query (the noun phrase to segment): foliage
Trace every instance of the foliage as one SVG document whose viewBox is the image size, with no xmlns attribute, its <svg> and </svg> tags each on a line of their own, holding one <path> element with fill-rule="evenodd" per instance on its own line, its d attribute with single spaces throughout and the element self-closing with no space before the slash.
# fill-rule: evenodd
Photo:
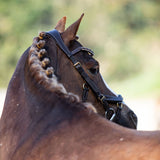
<svg viewBox="0 0 160 160">
<path fill-rule="evenodd" d="M 0 0 L 0 49 L 0 87 L 6 87 L 15 68 L 17 62 L 23 52 L 32 42 L 33 37 L 37 35 L 38 31 L 43 31 L 51 30 L 52 28 L 61 17 L 67 16 L 67 25 L 72 23 L 84 12 L 85 16 L 82 22 L 79 32 L 81 42 L 94 50 L 101 65 L 101 71 L 107 81 L 116 82 L 114 83 L 130 79 L 134 79 L 145 72 L 146 73 L 156 79 L 156 88 L 154 83 L 152 88 L 158 90 L 160 87 L 160 79 L 157 80 L 160 76 L 157 76 L 157 71 L 152 74 L 152 70 L 156 70 L 160 67 L 158 59 L 160 59 L 159 50 L 160 52 L 160 33 L 159 29 L 160 25 L 160 1 L 155 0 L 151 1 L 147 0 L 122 0 L 118 1 L 112 0 L 76 0 L 78 1 L 70 0 L 48 0 L 44 1 L 32 0 L 24 1 L 26 0 L 13 0 L 15 1 L 7 0 Z M 143 78 L 136 83 L 142 83 Z"/>
</svg>

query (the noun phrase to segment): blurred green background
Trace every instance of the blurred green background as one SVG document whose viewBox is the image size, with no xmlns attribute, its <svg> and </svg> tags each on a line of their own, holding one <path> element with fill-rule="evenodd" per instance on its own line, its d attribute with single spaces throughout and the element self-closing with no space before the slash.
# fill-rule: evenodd
<svg viewBox="0 0 160 160">
<path fill-rule="evenodd" d="M 96 57 L 100 63 L 101 67 L 101 72 L 104 78 L 111 88 L 117 92 L 122 94 L 126 97 L 151 96 L 159 97 L 160 93 L 160 14 L 160 0 L 118 0 L 120 1 L 112 0 L 47 0 L 43 1 L 37 0 L 0 0 L 0 88 L 6 88 L 13 73 L 18 60 L 27 47 L 31 45 L 33 37 L 37 36 L 39 31 L 47 31 L 53 29 L 59 19 L 67 15 L 67 26 L 71 24 L 80 17 L 80 16 L 84 11 L 85 14 L 78 33 L 80 37 L 80 42 L 89 48 L 93 49 Z"/>
</svg>

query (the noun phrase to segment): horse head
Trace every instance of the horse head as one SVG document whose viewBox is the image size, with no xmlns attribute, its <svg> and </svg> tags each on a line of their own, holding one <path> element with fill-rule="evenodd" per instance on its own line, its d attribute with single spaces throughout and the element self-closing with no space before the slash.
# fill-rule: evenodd
<svg viewBox="0 0 160 160">
<path fill-rule="evenodd" d="M 46 76 L 50 78 L 56 77 L 58 81 L 63 85 L 62 90 L 73 93 L 79 97 L 84 102 L 91 102 L 95 108 L 97 113 L 116 123 L 126 127 L 132 128 L 136 128 L 137 124 L 137 118 L 133 111 L 123 102 L 123 98 L 119 95 L 115 94 L 108 86 L 103 79 L 99 71 L 100 69 L 99 63 L 93 58 L 94 53 L 90 49 L 83 47 L 81 43 L 78 40 L 77 33 L 80 23 L 82 19 L 83 15 L 75 22 L 71 25 L 65 30 L 66 17 L 63 17 L 57 24 L 54 30 L 47 32 L 41 32 L 38 37 L 35 38 L 33 44 L 30 49 L 29 61 L 28 65 L 33 67 L 29 67 L 30 72 L 38 79 L 39 83 L 43 84 L 43 80 L 46 88 L 51 89 L 53 83 L 50 81 L 46 81 L 43 76 Z M 37 70 L 41 70 L 40 71 L 37 77 Z M 34 62 L 37 65 L 33 65 Z"/>
</svg>

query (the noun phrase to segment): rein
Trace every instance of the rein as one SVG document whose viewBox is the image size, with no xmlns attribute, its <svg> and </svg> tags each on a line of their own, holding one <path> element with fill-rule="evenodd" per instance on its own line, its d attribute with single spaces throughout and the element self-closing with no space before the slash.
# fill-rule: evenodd
<svg viewBox="0 0 160 160">
<path fill-rule="evenodd" d="M 123 106 L 122 101 L 123 103 L 123 99 L 121 95 L 115 96 L 105 95 L 101 93 L 99 89 L 96 85 L 93 80 L 91 80 L 87 73 L 86 73 L 81 65 L 81 63 L 75 59 L 74 55 L 79 52 L 82 51 L 88 52 L 89 54 L 94 55 L 93 51 L 87 48 L 83 47 L 79 47 L 74 50 L 71 53 L 65 44 L 64 43 L 59 32 L 55 29 L 45 33 L 49 34 L 56 42 L 56 43 L 59 47 L 71 61 L 76 70 L 78 71 L 81 76 L 85 81 L 85 84 L 83 84 L 83 89 L 82 100 L 83 102 L 87 100 L 87 99 L 89 88 L 91 88 L 91 89 L 100 103 L 102 104 L 105 111 L 105 116 L 108 120 L 113 121 L 115 121 L 119 119 L 121 110 Z M 109 103 L 116 104 L 117 104 L 117 108 L 116 110 L 110 107 L 109 108 Z"/>
</svg>

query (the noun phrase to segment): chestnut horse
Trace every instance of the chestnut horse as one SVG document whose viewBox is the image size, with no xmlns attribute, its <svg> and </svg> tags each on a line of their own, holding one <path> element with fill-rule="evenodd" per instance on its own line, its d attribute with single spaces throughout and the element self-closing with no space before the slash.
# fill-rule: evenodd
<svg viewBox="0 0 160 160">
<path fill-rule="evenodd" d="M 132 128 L 136 127 L 137 120 L 134 114 L 124 103 L 121 97 L 112 92 L 104 82 L 99 72 L 99 64 L 93 57 L 93 52 L 80 44 L 77 40 L 76 34 L 83 15 L 78 20 L 65 30 L 65 17 L 60 20 L 53 31 L 40 33 L 40 35 L 34 39 L 32 46 L 28 48 L 22 56 L 17 66 L 8 88 L 4 107 L 0 123 L 0 159 L 5 160 L 17 160 L 22 159 L 27 160 L 75 159 L 128 159 L 132 157 L 141 158 L 158 155 L 159 148 L 152 149 L 155 145 L 159 146 L 159 138 L 155 137 L 160 133 L 155 132 L 151 133 L 145 132 L 140 132 L 122 127 L 103 118 L 103 115 L 121 125 Z M 81 102 L 80 97 L 82 93 L 83 101 L 91 102 L 93 104 Z M 137 145 L 140 146 L 137 151 Z"/>
</svg>

